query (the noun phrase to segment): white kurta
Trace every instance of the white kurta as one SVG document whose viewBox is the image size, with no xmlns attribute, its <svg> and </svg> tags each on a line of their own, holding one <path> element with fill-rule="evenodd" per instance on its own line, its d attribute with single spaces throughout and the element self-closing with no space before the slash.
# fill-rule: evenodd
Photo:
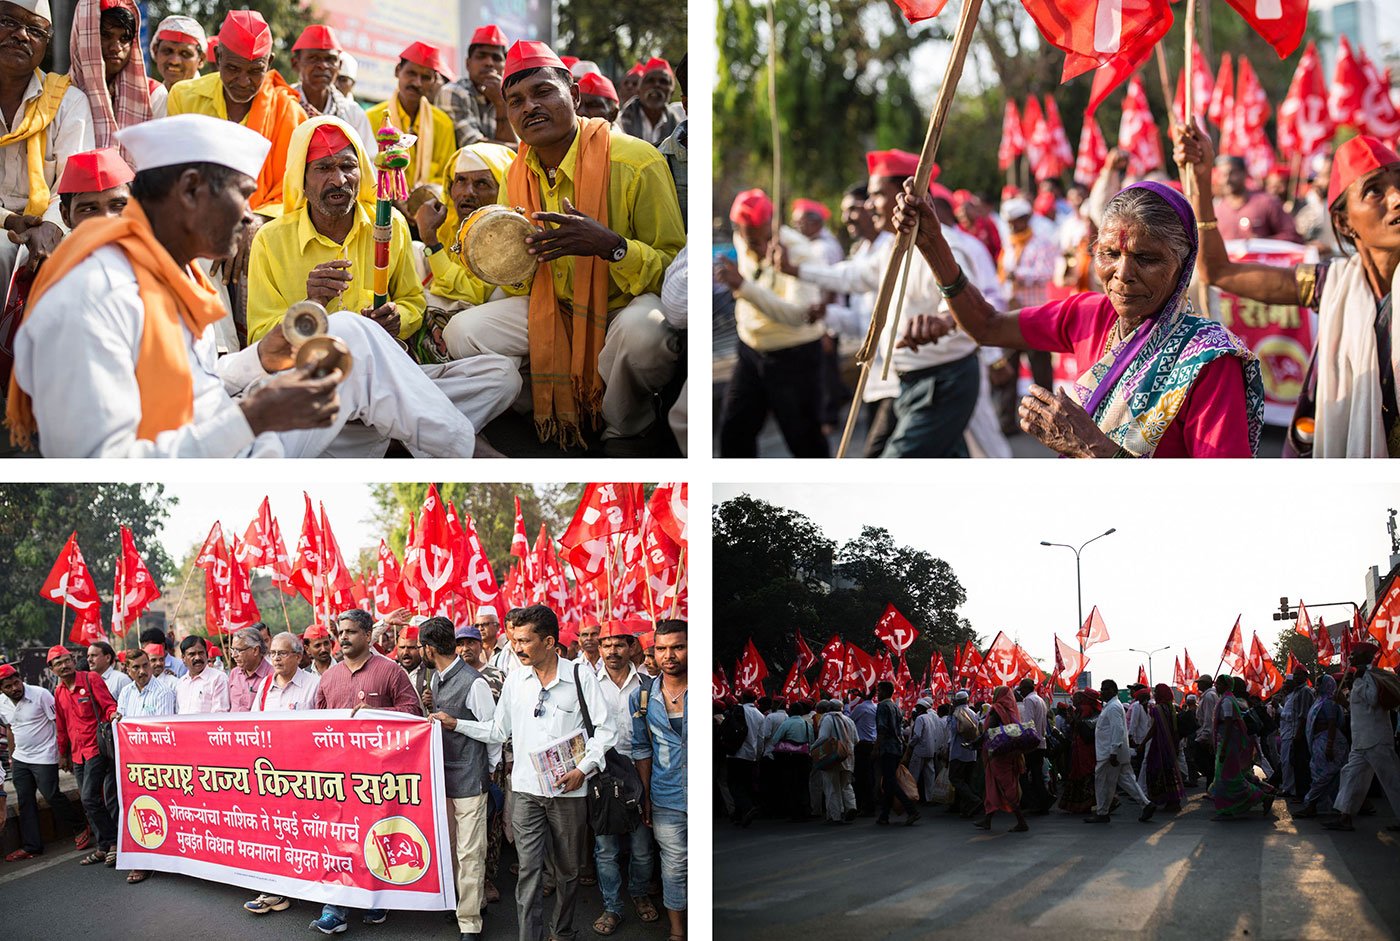
<svg viewBox="0 0 1400 941">
<path fill-rule="evenodd" d="M 403 441 L 413 452 L 433 457 L 471 457 L 477 429 L 509 405 L 519 388 L 506 381 L 515 371 L 505 358 L 486 356 L 470 362 L 420 368 L 375 323 L 345 311 L 330 316 L 330 332 L 347 342 L 355 364 L 339 391 L 341 408 L 335 422 L 327 428 L 254 435 L 234 397 L 265 376 L 255 346 L 217 359 L 212 327 L 198 337 L 182 326 L 194 391 L 193 421 L 148 441 L 136 438 L 141 415 L 135 368 L 144 322 L 144 310 L 132 267 L 121 249 L 109 247 L 94 252 L 47 292 L 18 331 L 15 342 L 15 374 L 18 383 L 33 399 L 41 453 L 51 457 L 310 457 L 326 452 L 351 419 L 362 422 L 371 429 L 366 456 L 390 438 Z M 488 387 L 501 394 L 476 394 Z"/>
</svg>

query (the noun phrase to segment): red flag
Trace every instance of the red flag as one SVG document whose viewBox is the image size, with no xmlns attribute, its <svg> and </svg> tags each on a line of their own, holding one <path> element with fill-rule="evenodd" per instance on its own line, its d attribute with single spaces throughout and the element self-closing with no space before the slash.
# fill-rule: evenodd
<svg viewBox="0 0 1400 941">
<path fill-rule="evenodd" d="M 1105 623 L 1096 606 L 1094 606 L 1089 616 L 1081 627 L 1076 636 L 1084 650 L 1095 644 L 1110 640 Z"/>
<path fill-rule="evenodd" d="M 873 632 L 894 654 L 903 654 L 920 635 L 916 628 L 890 603 L 877 622 Z"/>
<path fill-rule="evenodd" d="M 1358 55 L 1365 83 L 1363 88 L 1361 112 L 1364 116 L 1366 132 L 1387 141 L 1393 141 L 1400 132 L 1400 112 L 1391 98 L 1389 81 L 1362 50 Z"/>
<path fill-rule="evenodd" d="M 983 670 L 999 684 L 1013 686 L 1020 677 L 1021 663 L 1018 646 L 1002 632 L 999 632 L 983 658 Z"/>
<path fill-rule="evenodd" d="M 1189 684 L 1194 684 L 1195 679 L 1199 677 L 1199 674 L 1189 655 L 1189 651 L 1183 648 L 1183 667 L 1184 673 Z"/>
<path fill-rule="evenodd" d="M 260 613 L 252 594 L 248 570 L 245 566 L 230 557 L 229 564 L 229 581 L 227 589 L 226 609 L 227 613 L 227 633 L 251 626 L 260 620 Z M 239 545 L 239 539 L 235 537 L 235 551 Z"/>
<path fill-rule="evenodd" d="M 205 614 L 206 628 L 210 636 L 226 635 L 255 623 L 259 620 L 259 613 L 252 596 L 246 568 L 232 558 L 227 546 L 220 540 L 210 547 L 211 563 L 205 570 Z"/>
<path fill-rule="evenodd" d="M 883 652 L 874 656 L 873 660 L 876 670 L 876 678 L 877 682 L 894 682 L 895 676 L 893 665 L 889 653 Z"/>
<path fill-rule="evenodd" d="M 1092 115 L 1108 96 L 1114 92 L 1130 74 L 1135 73 L 1145 60 L 1150 52 L 1150 48 L 1139 51 L 1134 61 L 1116 60 L 1098 69 L 1093 73 L 1094 77 L 1086 113 Z"/>
<path fill-rule="evenodd" d="M 1291 649 L 1288 651 L 1286 664 L 1284 672 L 1286 676 L 1292 676 L 1301 666 L 1296 659 Z"/>
<path fill-rule="evenodd" d="M 911 24 L 937 16 L 942 11 L 948 0 L 896 0 L 897 5 L 907 20 Z"/>
<path fill-rule="evenodd" d="M 998 152 L 999 168 L 1004 171 L 1013 163 L 1016 158 L 1025 152 L 1026 142 L 1022 128 L 1020 115 L 1014 99 L 1009 98 L 1005 101 L 1001 140 Z"/>
<path fill-rule="evenodd" d="M 1329 631 L 1323 619 L 1319 617 L 1313 634 L 1316 650 L 1316 659 L 1320 665 L 1330 665 L 1337 654 Z"/>
<path fill-rule="evenodd" d="M 392 549 L 381 539 L 377 557 L 375 571 L 370 580 L 369 592 L 373 605 L 373 612 L 381 618 L 405 603 L 400 597 L 400 569 L 398 560 Z"/>
<path fill-rule="evenodd" d="M 965 688 L 968 684 L 964 681 L 969 679 L 981 669 L 983 659 L 980 653 L 970 640 L 955 655 L 955 667 L 960 684 Z"/>
<path fill-rule="evenodd" d="M 1246 682 L 1254 693 L 1261 698 L 1268 698 L 1281 687 L 1283 677 L 1257 636 L 1257 632 L 1252 635 L 1251 648 L 1245 671 Z"/>
<path fill-rule="evenodd" d="M 900 656 L 898 666 L 895 671 L 894 680 L 897 689 L 907 697 L 917 692 L 914 687 L 914 681 L 904 658 Z"/>
<path fill-rule="evenodd" d="M 821 650 L 823 662 L 822 670 L 818 679 L 818 685 L 820 689 L 834 693 L 841 691 L 846 655 L 845 647 L 839 637 L 834 635 Z"/>
<path fill-rule="evenodd" d="M 1025 146 L 1025 158 L 1033 170 L 1042 164 L 1045 149 L 1044 128 L 1044 118 L 1038 99 L 1032 95 L 1027 98 L 1022 112 L 1021 129 Z"/>
<path fill-rule="evenodd" d="M 1287 154 L 1300 153 L 1306 158 L 1318 152 L 1335 135 L 1336 125 L 1328 105 L 1327 89 L 1323 78 L 1321 63 L 1314 42 L 1309 44 L 1296 69 L 1286 97 L 1279 107 L 1277 129 L 1280 148 Z"/>
<path fill-rule="evenodd" d="M 1231 53 L 1226 52 L 1222 54 L 1221 63 L 1206 113 L 1208 120 L 1219 128 L 1223 128 L 1228 119 L 1232 117 L 1234 110 L 1234 84 L 1232 58 Z"/>
<path fill-rule="evenodd" d="M 1151 686 L 1145 667 L 1140 665 L 1137 680 L 1137 684 L 1144 686 Z"/>
<path fill-rule="evenodd" d="M 463 583 L 467 600 L 474 605 L 494 607 L 497 611 L 498 619 L 503 621 L 505 612 L 502 608 L 500 587 L 480 540 L 473 519 L 469 513 L 462 516 L 464 535 L 465 553 Z"/>
<path fill-rule="evenodd" d="M 1184 672 L 1179 658 L 1174 659 L 1173 684 L 1176 688 L 1184 693 L 1189 692 L 1189 684 Z"/>
<path fill-rule="evenodd" d="M 1067 52 L 1061 81 L 1066 81 L 1085 72 L 1111 64 L 1114 69 L 1126 67 L 1129 73 L 1149 54 L 1152 48 L 1169 30 L 1173 19 L 1167 0 L 1124 0 L 1120 3 L 1085 3 L 1080 0 L 1022 0 L 1047 42 Z"/>
<path fill-rule="evenodd" d="M 325 580 L 326 594 L 330 604 L 336 609 L 333 614 L 356 606 L 352 588 L 352 579 L 346 566 L 331 528 L 323 504 L 320 504 L 320 515 L 321 547 L 323 555 L 321 566 L 321 573 Z"/>
<path fill-rule="evenodd" d="M 846 660 L 843 667 L 843 671 L 847 688 L 868 691 L 874 688 L 878 675 L 878 670 L 875 659 L 852 643 L 845 645 Z"/>
<path fill-rule="evenodd" d="M 322 560 L 321 538 L 309 495 L 304 492 L 304 514 L 289 585 L 316 609 L 325 586 L 318 583 L 321 573 L 320 568 Z"/>
<path fill-rule="evenodd" d="M 1096 119 L 1091 113 L 1086 111 L 1074 169 L 1074 178 L 1077 183 L 1092 187 L 1107 160 L 1107 147 Z"/>
<path fill-rule="evenodd" d="M 642 484 L 622 483 L 588 483 L 575 515 L 560 542 L 564 548 L 566 557 L 582 581 L 601 581 L 609 576 L 611 536 L 617 533 L 632 532 L 641 527 L 644 504 Z"/>
<path fill-rule="evenodd" d="M 1118 148 L 1129 155 L 1129 173 L 1135 176 L 1143 176 L 1148 172 L 1161 166 L 1163 158 L 1158 128 L 1152 115 L 1141 78 L 1135 75 L 1130 81 L 1127 94 L 1124 101 L 1119 133 Z"/>
<path fill-rule="evenodd" d="M 1312 624 L 1306 610 L 1305 604 L 1301 598 L 1299 603 L 1294 627 L 1295 633 L 1307 638 L 1313 639 Z"/>
<path fill-rule="evenodd" d="M 193 565 L 202 569 L 207 569 L 214 564 L 215 556 L 218 547 L 223 547 L 224 543 L 220 524 L 217 520 L 211 528 L 194 561 Z"/>
<path fill-rule="evenodd" d="M 722 668 L 716 665 L 712 678 L 712 700 L 718 702 L 723 702 L 729 700 L 732 696 L 728 680 Z"/>
<path fill-rule="evenodd" d="M 1233 673 L 1242 674 L 1246 660 L 1242 637 L 1240 618 L 1237 617 L 1221 656 L 1222 661 L 1230 666 Z"/>
<path fill-rule="evenodd" d="M 1044 111 L 1045 121 L 1050 134 L 1052 150 L 1058 165 L 1056 176 L 1073 166 L 1075 155 L 1071 148 L 1059 113 L 1057 104 L 1053 96 L 1046 94 Z"/>
<path fill-rule="evenodd" d="M 790 703 L 811 699 L 812 693 L 810 686 L 798 664 L 794 663 L 791 667 L 782 688 L 782 693 L 785 699 Z"/>
<path fill-rule="evenodd" d="M 120 529 L 121 541 L 121 561 L 115 572 L 113 598 L 113 633 L 119 637 L 123 636 L 151 604 L 160 598 L 161 594 L 135 546 L 133 534 L 123 525 Z"/>
<path fill-rule="evenodd" d="M 431 483 L 421 509 L 412 557 L 406 555 L 402 580 L 419 588 L 419 602 L 422 612 L 431 615 L 445 614 L 453 580 L 454 554 L 446 514 L 435 485 Z"/>
<path fill-rule="evenodd" d="M 1308 21 L 1308 0 L 1226 0 L 1246 21 L 1257 32 L 1272 46 L 1280 58 L 1286 58 L 1294 52 L 1300 43 Z"/>
<path fill-rule="evenodd" d="M 763 691 L 763 681 L 768 675 L 769 671 L 751 638 L 747 643 L 737 664 L 734 675 L 734 684 L 736 691 L 750 690 L 761 695 Z"/>
<path fill-rule="evenodd" d="M 946 663 L 940 652 L 936 650 L 930 663 L 929 675 L 931 692 L 936 704 L 946 701 L 953 685 Z"/>
<path fill-rule="evenodd" d="M 515 505 L 515 527 L 510 550 L 510 554 L 524 560 L 528 557 L 529 549 L 529 544 L 527 536 L 519 497 L 517 495 L 514 499 Z"/>
<path fill-rule="evenodd" d="M 69 635 L 71 641 L 85 646 L 103 638 L 99 595 L 94 581 L 76 541 L 75 530 L 64 545 L 41 589 L 41 596 L 55 603 L 64 604 L 73 610 L 75 618 Z"/>
<path fill-rule="evenodd" d="M 1199 47 L 1193 42 L 1194 47 L 1193 66 L 1193 84 L 1191 88 L 1193 95 L 1193 109 L 1198 123 L 1205 116 L 1214 91 L 1214 83 L 1209 66 Z M 1173 107 L 1178 121 L 1185 123 L 1186 72 L 1184 65 L 1179 74 Z"/>
<path fill-rule="evenodd" d="M 1251 175 L 1257 179 L 1263 179 L 1275 161 L 1274 152 L 1265 132 L 1265 124 L 1271 112 L 1267 96 L 1246 56 L 1240 55 L 1235 97 L 1236 111 L 1234 127 L 1236 152 L 1242 152 Z"/>
<path fill-rule="evenodd" d="M 795 631 L 797 658 L 796 663 L 800 671 L 804 672 L 817 663 L 817 659 L 813 654 L 804 639 L 799 629 Z"/>
<path fill-rule="evenodd" d="M 1391 665 L 1393 661 L 1400 661 L 1400 579 L 1395 579 L 1391 584 L 1372 612 L 1370 621 L 1367 628 L 1371 639 L 1380 647 L 1381 655 L 1377 657 L 1376 664 L 1382 666 Z"/>
<path fill-rule="evenodd" d="M 1364 132 L 1366 116 L 1364 108 L 1367 83 L 1364 71 L 1354 55 L 1348 38 L 1344 34 L 1339 37 L 1339 46 L 1328 101 L 1331 118 L 1338 125 L 1348 124 Z"/>
<path fill-rule="evenodd" d="M 425 866 L 420 845 L 405 832 L 374 833 L 375 841 L 387 870 L 404 864 L 411 869 L 423 870 Z"/>
<path fill-rule="evenodd" d="M 1053 134 L 1047 118 L 1037 104 L 1035 108 L 1035 122 L 1027 138 L 1027 152 L 1034 178 L 1038 181 L 1042 181 L 1057 176 L 1060 171 Z M 1026 111 L 1027 117 L 1032 113 L 1032 103 L 1036 100 L 1033 95 L 1027 102 Z"/>
<path fill-rule="evenodd" d="M 688 482 L 658 484 L 646 507 L 673 542 L 684 549 L 688 543 Z"/>
<path fill-rule="evenodd" d="M 1055 673 L 1063 678 L 1065 689 L 1070 690 L 1075 688 L 1076 681 L 1087 663 L 1087 659 L 1079 651 L 1063 642 L 1059 637 L 1055 634 Z"/>
</svg>

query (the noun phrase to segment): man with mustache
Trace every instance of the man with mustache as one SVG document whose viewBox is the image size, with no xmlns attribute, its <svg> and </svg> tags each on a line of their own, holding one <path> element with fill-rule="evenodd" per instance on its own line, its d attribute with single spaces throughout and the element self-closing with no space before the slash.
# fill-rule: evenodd
<svg viewBox="0 0 1400 941">
<path fill-rule="evenodd" d="M 365 147 L 375 147 L 374 133 L 364 110 L 352 99 L 341 93 L 336 86 L 343 49 L 334 31 L 329 26 L 313 25 L 305 29 L 292 48 L 291 59 L 292 67 L 297 70 L 300 81 L 291 87 L 297 93 L 308 116 L 330 115 L 341 119 L 353 128 Z"/>
<path fill-rule="evenodd" d="M 603 426 L 604 453 L 612 457 L 636 453 L 654 419 L 653 398 L 675 372 L 679 343 L 661 311 L 659 294 L 664 272 L 685 241 L 684 223 L 666 160 L 652 145 L 615 133 L 606 121 L 577 117 L 579 89 L 557 55 L 542 42 L 519 41 L 507 55 L 503 83 L 508 115 L 522 145 L 505 174 L 505 204 L 523 207 L 543 232 L 526 238 L 527 250 L 543 263 L 529 284 L 504 289 L 509 298 L 485 303 L 453 318 L 443 332 L 449 353 L 459 359 L 494 353 L 531 366 L 533 417 L 539 437 L 566 447 L 583 445 L 585 432 Z"/>
<path fill-rule="evenodd" d="M 368 109 L 368 117 L 371 127 L 377 131 L 388 117 L 389 123 L 404 133 L 414 135 L 416 140 L 409 150 L 410 162 L 405 171 L 409 192 L 422 183 L 436 182 L 440 178 L 456 148 L 456 135 L 452 117 L 432 104 L 428 94 L 429 87 L 436 82 L 435 72 L 449 79 L 453 76 L 439 48 L 422 42 L 415 42 L 403 50 L 394 72 L 398 85 L 396 93 L 388 100 Z"/>
<path fill-rule="evenodd" d="M 424 286 L 429 296 L 428 305 L 451 312 L 482 303 L 491 298 L 506 296 L 496 286 L 477 280 L 443 248 L 455 242 L 462 221 L 483 206 L 499 203 L 506 172 L 515 155 L 510 148 L 498 143 L 481 141 L 459 149 L 450 160 L 442 181 L 445 202 L 432 197 L 418 207 L 415 217 L 431 277 Z M 447 351 L 442 339 L 442 327 L 437 327 L 434 344 L 445 355 Z"/>
<path fill-rule="evenodd" d="M 393 214 L 389 256 L 388 301 L 376 307 L 373 302 L 373 217 L 375 189 L 368 155 L 348 125 L 330 116 L 314 118 L 294 134 L 289 150 L 288 178 L 283 182 L 285 214 L 259 231 L 252 250 L 248 320 L 249 340 L 259 340 L 276 329 L 289 305 L 307 297 L 332 311 L 347 310 L 361 314 L 390 336 L 406 339 L 414 335 L 423 321 L 424 294 L 415 269 L 407 222 L 397 213 Z M 454 411 L 471 423 L 481 455 L 492 453 L 476 433 L 507 407 L 519 392 L 519 376 L 505 356 L 417 367 L 405 352 L 392 350 L 372 369 L 418 370 L 432 382 L 437 394 L 384 400 L 380 407 L 400 413 L 405 423 L 446 423 Z M 374 442 L 367 437 L 364 447 L 382 454 L 388 440 L 374 432 Z"/>
<path fill-rule="evenodd" d="M 674 75 L 668 60 L 654 56 L 644 65 L 635 97 L 623 104 L 616 124 L 623 132 L 656 146 L 671 134 L 681 119 L 669 105 L 675 84 Z"/>
<path fill-rule="evenodd" d="M 454 124 L 458 148 L 483 141 L 492 141 L 513 146 L 517 140 L 507 117 L 502 90 L 502 72 L 505 59 L 507 43 L 504 33 L 493 23 L 476 28 L 468 46 L 465 64 L 467 75 L 444 86 L 436 97 L 437 105 L 449 115 Z"/>
</svg>

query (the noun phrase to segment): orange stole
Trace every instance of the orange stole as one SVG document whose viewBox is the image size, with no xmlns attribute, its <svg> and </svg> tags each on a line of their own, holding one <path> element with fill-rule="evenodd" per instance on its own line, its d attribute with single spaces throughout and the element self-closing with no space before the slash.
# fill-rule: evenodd
<svg viewBox="0 0 1400 941">
<path fill-rule="evenodd" d="M 253 100 L 251 108 L 243 123 L 248 128 L 257 132 L 271 142 L 272 146 L 256 180 L 257 187 L 250 200 L 250 208 L 257 210 L 267 205 L 282 206 L 282 183 L 286 172 L 287 155 L 292 132 L 308 118 L 296 93 L 277 71 L 271 71 Z"/>
</svg>

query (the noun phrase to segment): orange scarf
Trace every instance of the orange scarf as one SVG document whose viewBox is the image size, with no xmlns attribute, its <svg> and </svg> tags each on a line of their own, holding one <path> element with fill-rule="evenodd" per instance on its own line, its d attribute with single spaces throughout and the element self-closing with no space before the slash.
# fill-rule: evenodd
<svg viewBox="0 0 1400 941">
<path fill-rule="evenodd" d="M 243 125 L 257 132 L 271 142 L 272 146 L 256 180 L 257 187 L 250 200 L 250 208 L 257 210 L 269 205 L 280 209 L 282 201 L 282 185 L 286 170 L 287 155 L 292 133 L 307 117 L 297 94 L 278 72 L 270 71 L 252 103 Z"/>
<path fill-rule="evenodd" d="M 536 429 L 541 441 L 554 440 L 562 447 L 583 444 L 582 429 L 585 422 L 596 428 L 601 418 L 603 383 L 597 364 L 606 333 L 608 310 L 609 262 L 596 257 L 573 257 L 572 302 L 560 302 L 555 294 L 551 263 L 541 264 L 533 279 L 529 304 L 528 329 L 533 407 Z M 604 119 L 586 119 L 579 126 L 572 204 L 582 213 L 607 227 L 610 183 L 610 124 Z M 508 204 L 524 207 L 527 216 L 542 209 L 540 186 L 525 164 L 529 146 L 522 143 L 506 174 Z"/>
<path fill-rule="evenodd" d="M 1019 263 L 1019 258 L 1033 236 L 1033 231 L 1029 227 L 1021 233 L 1013 230 L 1009 233 L 1009 243 L 998 260 L 998 276 L 1003 281 L 1008 280 L 1014 273 Z"/>
<path fill-rule="evenodd" d="M 141 405 L 141 419 L 136 433 L 139 439 L 153 441 L 162 432 L 177 429 L 193 419 L 193 383 L 182 323 L 197 337 L 226 313 L 212 284 L 194 265 L 182 270 L 154 234 L 143 210 L 133 199 L 121 218 L 88 220 L 68 236 L 41 268 L 32 288 L 25 313 L 26 318 L 47 290 L 99 248 L 114 244 L 124 251 L 134 270 L 144 310 L 144 322 L 135 370 Z M 20 389 L 12 373 L 8 390 L 7 419 L 13 444 L 28 448 L 37 429 L 30 396 Z M 85 417 L 73 414 L 69 419 L 81 422 Z"/>
</svg>

